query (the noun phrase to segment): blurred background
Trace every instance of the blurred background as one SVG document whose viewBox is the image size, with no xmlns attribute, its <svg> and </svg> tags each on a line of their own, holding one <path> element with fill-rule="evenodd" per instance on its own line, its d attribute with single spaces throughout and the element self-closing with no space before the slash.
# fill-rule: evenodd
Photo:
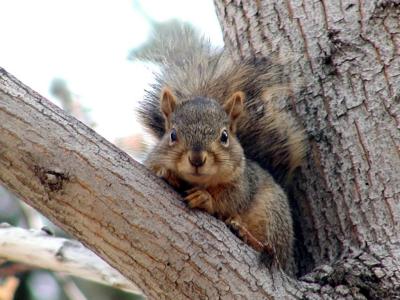
<svg viewBox="0 0 400 300">
<path fill-rule="evenodd" d="M 192 26 L 194 30 L 209 37 L 212 44 L 222 46 L 223 42 L 219 24 L 216 17 L 212 0 L 197 1 L 193 0 L 121 0 L 117 1 L 105 0 L 0 0 L 0 26 L 2 33 L 0 49 L 0 66 L 15 76 L 21 81 L 67 111 L 139 161 L 143 160 L 151 140 L 135 120 L 135 106 L 153 79 L 154 66 L 150 63 L 141 62 L 135 59 L 135 54 L 145 47 L 151 47 L 152 31 L 168 30 L 183 22 Z M 70 299 L 74 300 L 95 299 L 140 299 L 140 297 L 87 281 L 19 265 L 12 262 L 2 262 L 0 258 L 0 300 L 16 299 L 33 300 L 53 300 Z M 55 232 L 56 236 L 68 237 L 63 232 L 22 202 L 0 185 L 0 223 L 5 222 L 15 226 L 40 229 L 44 226 Z M 9 278 L 16 279 L 15 290 L 7 297 L 1 292 L 7 289 L 14 290 L 9 285 Z"/>
</svg>

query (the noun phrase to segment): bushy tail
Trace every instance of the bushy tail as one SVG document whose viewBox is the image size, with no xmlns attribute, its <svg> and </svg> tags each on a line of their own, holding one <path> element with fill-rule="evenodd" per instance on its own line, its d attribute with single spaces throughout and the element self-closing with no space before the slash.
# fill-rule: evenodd
<svg viewBox="0 0 400 300">
<path fill-rule="evenodd" d="M 239 121 L 237 131 L 238 137 L 247 158 L 257 161 L 261 166 L 269 171 L 279 183 L 285 185 L 293 172 L 301 163 L 305 155 L 304 136 L 303 132 L 290 116 L 277 108 L 273 103 L 279 95 L 286 94 L 290 89 L 289 79 L 284 72 L 284 66 L 279 59 L 263 57 L 259 58 L 249 57 L 239 61 L 234 61 L 226 51 L 212 47 L 210 42 L 186 25 L 178 26 L 162 33 L 156 33 L 151 44 L 136 55 L 136 57 L 160 64 L 160 71 L 156 76 L 156 81 L 146 93 L 145 99 L 139 104 L 139 115 L 144 125 L 148 128 L 159 138 L 164 135 L 164 121 L 159 108 L 159 97 L 162 88 L 166 86 L 173 90 L 179 101 L 187 101 L 196 96 L 201 96 L 215 99 L 222 104 L 236 91 L 243 91 L 246 96 L 245 106 L 246 112 Z"/>
<path fill-rule="evenodd" d="M 191 49 L 201 49 L 204 51 L 211 50 L 210 43 L 204 42 L 203 38 L 195 28 L 188 23 L 184 23 L 176 20 L 172 20 L 166 22 L 153 24 L 153 28 L 152 33 L 149 39 L 145 44 L 131 52 L 131 58 L 162 64 L 163 66 L 178 65 L 182 64 L 182 58 L 189 56 Z"/>
</svg>

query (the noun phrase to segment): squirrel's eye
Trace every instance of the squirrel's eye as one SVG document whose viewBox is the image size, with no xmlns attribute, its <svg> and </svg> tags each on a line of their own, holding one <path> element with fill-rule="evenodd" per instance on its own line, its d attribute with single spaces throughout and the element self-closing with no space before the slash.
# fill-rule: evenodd
<svg viewBox="0 0 400 300">
<path fill-rule="evenodd" d="M 170 134 L 170 138 L 171 142 L 176 142 L 177 140 L 177 135 L 176 130 L 177 129 L 173 128 Z"/>
<path fill-rule="evenodd" d="M 223 130 L 221 134 L 220 140 L 222 144 L 227 144 L 228 140 L 228 134 L 226 130 Z"/>
</svg>

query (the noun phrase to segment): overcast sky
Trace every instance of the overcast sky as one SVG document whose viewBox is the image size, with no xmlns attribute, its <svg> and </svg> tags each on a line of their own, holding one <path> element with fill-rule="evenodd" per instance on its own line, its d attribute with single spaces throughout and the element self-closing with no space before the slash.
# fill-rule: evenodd
<svg viewBox="0 0 400 300">
<path fill-rule="evenodd" d="M 96 130 L 108 139 L 130 135 L 137 127 L 133 121 L 135 101 L 142 98 L 144 90 L 152 78 L 151 73 L 143 64 L 126 60 L 129 50 L 138 46 L 146 40 L 149 30 L 147 20 L 135 8 L 132 0 L 0 0 L 0 26 L 1 30 L 0 65 L 19 79 L 46 97 L 50 99 L 49 88 L 52 79 L 58 77 L 66 80 L 69 87 L 84 105 L 91 109 L 91 116 L 97 125 Z M 216 45 L 222 45 L 222 38 L 219 25 L 214 10 L 212 0 L 142 0 L 141 6 L 151 18 L 161 22 L 175 17 L 190 22 L 207 35 Z"/>
</svg>

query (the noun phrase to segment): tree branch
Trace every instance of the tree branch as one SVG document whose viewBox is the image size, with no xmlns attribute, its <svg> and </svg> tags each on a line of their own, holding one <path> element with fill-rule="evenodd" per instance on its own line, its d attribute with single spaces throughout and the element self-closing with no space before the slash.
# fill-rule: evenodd
<svg viewBox="0 0 400 300">
<path fill-rule="evenodd" d="M 297 289 L 282 280 L 286 277 L 276 270 L 269 270 L 259 263 L 258 254 L 234 236 L 223 223 L 208 215 L 190 210 L 179 200 L 180 196 L 126 154 L 75 119 L 67 115 L 60 109 L 18 81 L 4 70 L 0 68 L 0 180 L 5 186 L 85 245 L 128 278 L 137 284 L 147 297 L 154 299 L 198 299 L 207 297 L 214 299 L 240 295 L 244 298 L 253 299 L 288 296 L 299 293 Z"/>
<path fill-rule="evenodd" d="M 119 272 L 112 268 L 106 263 L 80 243 L 76 241 L 50 236 L 43 231 L 33 230 L 28 230 L 20 228 L 12 227 L 6 224 L 1 224 L 0 229 L 0 257 L 8 260 L 25 264 L 38 268 L 48 269 L 57 272 L 61 272 L 121 289 L 137 294 L 143 293 L 133 284 L 122 276 Z"/>
</svg>

